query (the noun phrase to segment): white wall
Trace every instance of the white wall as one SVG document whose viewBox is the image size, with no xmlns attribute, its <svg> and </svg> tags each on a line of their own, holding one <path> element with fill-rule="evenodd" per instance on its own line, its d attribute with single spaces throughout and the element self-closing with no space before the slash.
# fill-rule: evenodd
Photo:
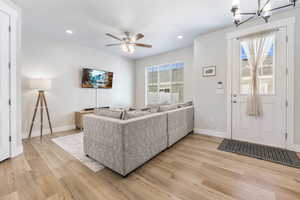
<svg viewBox="0 0 300 200">
<path fill-rule="evenodd" d="M 226 93 L 226 86 L 227 78 L 226 80 L 227 64 L 227 41 L 226 34 L 234 31 L 236 28 L 228 28 L 212 33 L 200 36 L 195 40 L 194 47 L 194 56 L 195 60 L 194 71 L 195 99 L 196 110 L 195 127 L 198 129 L 210 130 L 220 135 L 226 131 L 226 94 L 220 95 L 216 94 L 215 90 L 217 81 L 224 81 L 225 93 Z M 300 8 L 272 16 L 272 21 L 286 18 L 294 16 L 296 17 L 295 50 L 295 142 L 300 145 L 300 81 L 298 77 L 300 76 L 300 41 L 298 36 L 300 35 Z M 201 68 L 206 65 L 217 65 L 217 76 L 212 78 L 201 78 Z M 263 23 L 260 20 L 243 25 L 240 29 L 247 28 L 254 25 Z"/>
<path fill-rule="evenodd" d="M 22 79 L 23 84 L 22 93 L 22 99 L 23 136 L 27 136 L 30 124 L 37 95 L 37 91 L 33 91 L 28 88 L 28 80 L 32 78 L 47 78 L 52 79 L 52 89 L 46 93 L 46 96 L 54 129 L 58 131 L 74 127 L 74 112 L 86 108 L 95 107 L 95 97 L 96 93 L 95 89 L 85 89 L 80 87 L 81 79 L 80 74 L 82 67 L 92 67 L 114 72 L 113 85 L 113 89 L 99 89 L 99 106 L 129 106 L 135 104 L 135 72 L 134 61 L 125 58 L 82 46 L 77 45 L 76 42 L 60 41 L 42 36 L 38 34 L 26 32 L 23 34 L 22 65 Z M 35 124 L 34 135 L 38 135 L 39 123 L 39 115 L 37 115 L 37 119 Z M 48 125 L 45 117 L 45 128 L 47 129 Z"/>
<path fill-rule="evenodd" d="M 184 62 L 184 101 L 192 100 L 193 96 L 193 79 L 192 81 L 193 73 L 193 46 L 190 46 L 185 48 L 157 55 L 140 59 L 136 61 L 136 103 L 138 107 L 143 107 L 145 104 L 145 67 L 151 66 L 153 65 L 171 63 L 178 61 L 180 61 Z"/>
<path fill-rule="evenodd" d="M 217 32 L 202 36 L 196 39 L 194 45 L 194 80 L 195 90 L 194 94 L 195 114 L 195 127 L 198 132 L 206 133 L 206 130 L 212 131 L 218 133 L 214 135 L 223 136 L 226 131 L 226 91 L 224 88 L 224 94 L 216 94 L 217 82 L 223 82 L 223 87 L 226 88 L 226 78 L 227 56 L 227 48 L 226 31 L 222 30 Z M 202 77 L 202 68 L 205 66 L 216 66 L 216 76 L 212 77 Z"/>
</svg>

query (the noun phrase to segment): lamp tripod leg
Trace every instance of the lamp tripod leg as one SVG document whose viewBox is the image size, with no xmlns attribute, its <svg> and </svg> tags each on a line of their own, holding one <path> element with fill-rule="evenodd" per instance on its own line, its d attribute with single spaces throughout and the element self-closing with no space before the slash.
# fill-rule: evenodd
<svg viewBox="0 0 300 200">
<path fill-rule="evenodd" d="M 42 98 L 40 102 L 40 116 L 41 120 L 40 129 L 40 137 L 42 137 L 43 129 L 43 97 L 44 93 L 42 91 L 41 94 L 41 98 Z"/>
<path fill-rule="evenodd" d="M 43 99 L 45 107 L 45 108 L 47 115 L 49 126 L 51 133 L 52 135 L 53 132 L 51 123 L 50 116 L 48 108 L 47 103 L 45 96 L 46 95 L 43 95 Z"/>
<path fill-rule="evenodd" d="M 38 96 L 34 112 L 32 120 L 29 134 L 28 138 L 31 138 L 32 131 L 35 119 L 39 104 L 41 96 L 40 92 L 38 95 Z"/>
</svg>

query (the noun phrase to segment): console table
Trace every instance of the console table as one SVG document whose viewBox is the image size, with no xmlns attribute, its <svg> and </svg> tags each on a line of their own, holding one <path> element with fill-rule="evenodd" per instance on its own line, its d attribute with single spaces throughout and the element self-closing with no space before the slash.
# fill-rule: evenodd
<svg viewBox="0 0 300 200">
<path fill-rule="evenodd" d="M 79 129 L 83 130 L 84 126 L 83 128 L 83 119 L 84 115 L 91 114 L 95 113 L 94 112 L 94 109 L 90 110 L 83 110 L 75 112 L 75 124 L 77 129 Z M 102 108 L 111 108 L 108 106 L 104 107 L 99 107 Z"/>
<path fill-rule="evenodd" d="M 90 114 L 94 113 L 94 110 L 89 110 L 87 111 L 83 110 L 81 111 L 75 112 L 75 122 L 76 128 L 83 130 L 84 126 L 83 128 L 83 119 L 84 115 Z"/>
</svg>

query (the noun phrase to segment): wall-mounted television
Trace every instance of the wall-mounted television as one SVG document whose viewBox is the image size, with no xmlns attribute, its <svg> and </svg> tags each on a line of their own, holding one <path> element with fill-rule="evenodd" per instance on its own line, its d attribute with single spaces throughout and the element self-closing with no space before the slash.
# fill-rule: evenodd
<svg viewBox="0 0 300 200">
<path fill-rule="evenodd" d="M 112 88 L 113 82 L 113 72 L 110 72 L 102 70 L 87 68 L 83 68 L 82 73 L 82 88 Z"/>
</svg>

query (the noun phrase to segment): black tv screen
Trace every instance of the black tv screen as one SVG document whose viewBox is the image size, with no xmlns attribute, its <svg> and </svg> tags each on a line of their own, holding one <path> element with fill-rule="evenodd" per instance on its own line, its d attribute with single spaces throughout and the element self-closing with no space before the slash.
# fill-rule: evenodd
<svg viewBox="0 0 300 200">
<path fill-rule="evenodd" d="M 113 72 L 111 72 L 100 70 L 87 68 L 83 68 L 82 75 L 82 87 L 85 88 L 112 88 L 113 82 Z"/>
</svg>

